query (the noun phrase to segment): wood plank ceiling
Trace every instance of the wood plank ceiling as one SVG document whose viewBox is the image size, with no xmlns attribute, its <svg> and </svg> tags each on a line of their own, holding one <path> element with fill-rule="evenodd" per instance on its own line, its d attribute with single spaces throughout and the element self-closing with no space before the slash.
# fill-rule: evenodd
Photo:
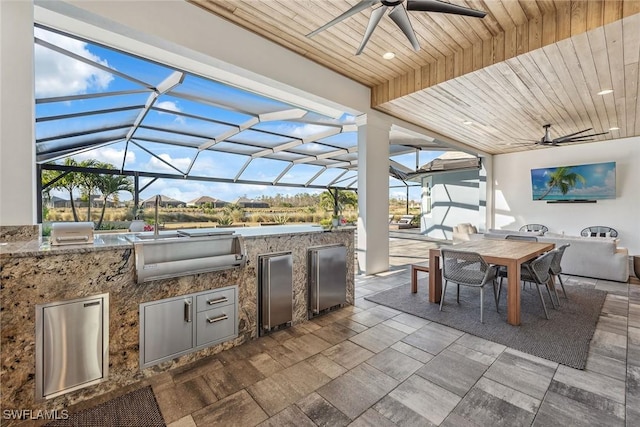
<svg viewBox="0 0 640 427">
<path fill-rule="evenodd" d="M 552 138 L 590 128 L 608 134 L 594 138 L 599 141 L 640 135 L 639 61 L 640 53 L 640 0 L 450 0 L 455 4 L 488 12 L 484 19 L 447 14 L 408 11 L 409 17 L 421 47 L 417 53 L 397 26 L 386 16 L 381 20 L 361 55 L 355 55 L 374 7 L 363 10 L 311 38 L 305 36 L 356 4 L 359 0 L 188 0 L 206 10 L 275 42 L 371 88 L 373 108 L 444 135 L 474 148 L 493 154 L 550 147 L 533 144 L 544 135 L 543 124 L 550 123 Z M 381 57 L 386 51 L 395 53 L 395 59 L 386 60 Z M 597 95 L 602 89 L 613 89 L 613 94 Z"/>
</svg>

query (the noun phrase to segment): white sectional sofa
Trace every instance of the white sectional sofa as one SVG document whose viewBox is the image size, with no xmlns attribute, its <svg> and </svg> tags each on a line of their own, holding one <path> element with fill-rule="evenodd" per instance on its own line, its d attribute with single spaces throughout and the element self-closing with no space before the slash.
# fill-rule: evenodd
<svg viewBox="0 0 640 427">
<path fill-rule="evenodd" d="M 530 232 L 522 232 L 507 230 L 497 230 L 493 229 L 485 234 L 485 238 L 503 239 L 508 235 L 533 235 L 537 237 L 539 242 L 548 242 L 553 243 L 558 247 L 564 244 L 570 244 L 565 252 L 561 263 L 563 274 L 582 276 L 621 282 L 627 282 L 629 278 L 629 260 L 627 248 L 617 247 L 617 238 L 565 236 L 559 234 Z"/>
<path fill-rule="evenodd" d="M 617 247 L 617 239 L 612 238 L 563 236 L 548 233 L 537 238 L 541 242 L 552 242 L 558 247 L 564 244 L 570 244 L 564 254 L 561 265 L 564 274 L 577 275 L 621 282 L 627 282 L 629 278 L 629 258 L 627 248 Z"/>
</svg>

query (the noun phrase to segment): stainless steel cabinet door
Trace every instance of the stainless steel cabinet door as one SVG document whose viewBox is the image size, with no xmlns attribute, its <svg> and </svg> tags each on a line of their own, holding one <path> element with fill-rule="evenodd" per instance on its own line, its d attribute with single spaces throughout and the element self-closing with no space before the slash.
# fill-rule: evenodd
<svg viewBox="0 0 640 427">
<path fill-rule="evenodd" d="M 309 298 L 310 308 L 314 314 L 323 310 L 346 302 L 346 248 L 343 246 L 330 246 L 332 247 L 314 248 L 309 251 Z"/>
<path fill-rule="evenodd" d="M 160 302 L 143 304 L 141 308 L 144 312 L 144 324 L 142 328 L 144 341 L 141 346 L 143 364 L 148 365 L 155 361 L 189 350 L 194 346 L 193 337 L 193 319 L 194 309 L 192 296 Z"/>
<path fill-rule="evenodd" d="M 293 271 L 293 258 L 290 253 L 279 255 L 265 255 L 260 257 L 260 269 L 261 275 L 260 279 L 261 297 L 261 321 L 263 329 L 269 329 L 282 324 L 292 321 L 293 314 L 293 285 L 292 281 Z"/>
<path fill-rule="evenodd" d="M 97 299 L 62 304 L 43 308 L 43 395 L 46 396 L 85 383 L 103 378 L 103 308 L 102 299 Z"/>
</svg>

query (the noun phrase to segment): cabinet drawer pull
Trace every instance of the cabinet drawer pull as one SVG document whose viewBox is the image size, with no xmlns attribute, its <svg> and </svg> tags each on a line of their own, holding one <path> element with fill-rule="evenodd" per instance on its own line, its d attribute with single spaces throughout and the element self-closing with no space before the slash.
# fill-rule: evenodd
<svg viewBox="0 0 640 427">
<path fill-rule="evenodd" d="M 192 322 L 192 310 L 191 308 L 192 304 L 190 300 L 186 300 L 188 301 L 184 301 L 184 317 L 185 322 L 190 323 Z"/>
<path fill-rule="evenodd" d="M 220 298 L 209 300 L 207 302 L 208 305 L 213 305 L 221 303 L 228 302 L 228 298 L 226 297 L 222 297 Z"/>
<path fill-rule="evenodd" d="M 211 324 L 214 323 L 228 319 L 228 315 L 224 314 L 215 318 L 209 319 L 211 318 L 207 318 L 207 322 Z"/>
</svg>

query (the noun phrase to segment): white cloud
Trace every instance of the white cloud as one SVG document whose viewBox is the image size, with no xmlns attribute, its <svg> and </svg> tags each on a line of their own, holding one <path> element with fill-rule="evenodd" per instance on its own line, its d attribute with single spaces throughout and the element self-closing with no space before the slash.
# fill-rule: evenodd
<svg viewBox="0 0 640 427">
<path fill-rule="evenodd" d="M 164 153 L 158 155 L 161 159 L 177 168 L 178 169 L 183 172 L 187 172 L 186 171 L 191 162 L 191 158 L 173 158 L 168 154 Z M 175 169 L 173 169 L 156 157 L 151 157 L 147 165 L 148 169 L 154 172 L 167 172 L 176 173 Z"/>
<path fill-rule="evenodd" d="M 183 112 L 176 102 L 170 101 L 163 101 L 155 104 L 155 107 L 176 112 Z M 178 123 L 185 123 L 185 118 L 181 116 L 176 115 L 172 115 L 168 113 L 158 111 L 157 113 L 160 115 L 169 115 L 174 116 L 174 121 Z"/>
<path fill-rule="evenodd" d="M 160 194 L 185 202 L 185 203 L 202 196 L 209 196 L 229 202 L 233 201 L 239 197 L 247 197 L 251 199 L 258 198 L 263 195 L 275 196 L 276 194 L 293 195 L 300 193 L 308 193 L 313 194 L 318 193 L 322 190 L 287 187 L 264 186 L 247 184 L 220 183 L 183 180 L 179 180 L 159 179 L 148 187 L 140 196 L 141 200 Z M 142 187 L 148 183 L 150 179 L 142 178 L 139 185 Z"/>
<path fill-rule="evenodd" d="M 288 132 L 293 136 L 302 138 L 303 137 L 310 136 L 324 132 L 328 130 L 326 126 L 322 126 L 313 124 L 305 124 L 302 126 L 297 127 L 292 131 Z"/>
<path fill-rule="evenodd" d="M 114 78 L 112 74 L 106 72 L 82 62 L 61 54 L 39 45 L 35 45 L 34 49 L 35 59 L 35 90 L 37 98 L 81 94 L 86 93 L 91 89 L 105 90 Z M 104 65 L 108 65 L 107 61 L 91 53 L 87 48 L 87 43 L 36 28 L 35 35 L 39 38 L 59 47 Z"/>
<path fill-rule="evenodd" d="M 155 104 L 156 107 L 163 109 L 177 112 L 181 112 L 182 111 L 177 104 L 177 103 L 170 101 L 163 101 Z M 168 114 L 166 113 L 159 113 L 162 114 Z"/>
<path fill-rule="evenodd" d="M 605 185 L 610 188 L 615 188 L 616 182 L 616 177 L 615 170 L 609 170 L 605 178 Z"/>
</svg>

